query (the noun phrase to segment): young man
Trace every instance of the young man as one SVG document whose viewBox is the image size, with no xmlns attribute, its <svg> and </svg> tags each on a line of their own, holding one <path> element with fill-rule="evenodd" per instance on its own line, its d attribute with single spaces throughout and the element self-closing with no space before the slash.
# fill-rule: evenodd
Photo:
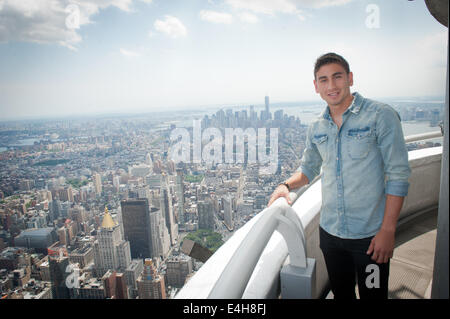
<svg viewBox="0 0 450 319">
<path fill-rule="evenodd" d="M 327 53 L 317 59 L 314 71 L 314 82 L 315 90 L 328 105 L 316 121 L 311 124 L 308 130 L 306 144 L 300 167 L 294 175 L 276 188 L 272 195 L 268 205 L 280 197 L 284 197 L 290 202 L 288 195 L 290 190 L 302 187 L 314 179 L 322 171 L 322 203 L 320 219 L 320 247 L 323 253 L 333 294 L 335 299 L 355 299 L 355 276 L 357 280 L 360 298 L 388 298 L 389 261 L 392 256 L 394 247 L 396 223 L 409 186 L 408 179 L 410 175 L 408 157 L 399 116 L 395 110 L 388 105 L 365 98 L 356 92 L 352 94 L 349 89 L 353 84 L 353 75 L 346 60 L 336 53 Z"/>
</svg>

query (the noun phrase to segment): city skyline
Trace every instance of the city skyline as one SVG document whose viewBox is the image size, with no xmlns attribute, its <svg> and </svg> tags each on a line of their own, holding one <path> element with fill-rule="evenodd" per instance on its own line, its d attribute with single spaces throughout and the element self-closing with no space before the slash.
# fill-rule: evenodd
<svg viewBox="0 0 450 319">
<path fill-rule="evenodd" d="M 0 0 L 0 108 L 3 120 L 25 118 L 164 111 L 172 109 L 195 109 L 215 105 L 263 105 L 263 96 L 269 96 L 271 103 L 295 101 L 321 101 L 314 91 L 312 70 L 316 56 L 332 50 L 346 57 L 355 76 L 354 90 L 371 97 L 399 97 L 444 96 L 446 62 L 447 30 L 433 18 L 422 1 L 309 1 L 305 0 L 251 1 L 234 0 L 214 1 L 106 0 L 99 3 L 91 0 L 25 1 L 17 2 Z M 78 26 L 76 17 L 74 7 L 79 9 Z"/>
</svg>

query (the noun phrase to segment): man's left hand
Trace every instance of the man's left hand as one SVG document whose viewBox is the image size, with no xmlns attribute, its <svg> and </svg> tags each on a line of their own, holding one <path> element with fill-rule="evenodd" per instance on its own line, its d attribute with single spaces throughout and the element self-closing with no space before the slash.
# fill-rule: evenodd
<svg viewBox="0 0 450 319">
<path fill-rule="evenodd" d="M 370 244 L 369 248 L 367 252 L 368 255 L 372 255 L 371 259 L 378 263 L 387 263 L 392 256 L 393 256 L 393 252 L 395 243 L 395 231 L 391 231 L 382 229 L 375 235 Z"/>
</svg>

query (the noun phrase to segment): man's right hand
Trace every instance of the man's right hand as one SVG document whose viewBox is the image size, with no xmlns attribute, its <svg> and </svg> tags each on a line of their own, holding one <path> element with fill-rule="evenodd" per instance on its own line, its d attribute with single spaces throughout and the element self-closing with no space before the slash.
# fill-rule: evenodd
<svg viewBox="0 0 450 319">
<path fill-rule="evenodd" d="M 272 194 L 269 201 L 268 206 L 268 207 L 277 199 L 281 197 L 285 197 L 289 205 L 293 204 L 292 203 L 289 197 L 289 193 L 290 193 L 286 186 L 282 185 L 279 185 Z"/>
</svg>

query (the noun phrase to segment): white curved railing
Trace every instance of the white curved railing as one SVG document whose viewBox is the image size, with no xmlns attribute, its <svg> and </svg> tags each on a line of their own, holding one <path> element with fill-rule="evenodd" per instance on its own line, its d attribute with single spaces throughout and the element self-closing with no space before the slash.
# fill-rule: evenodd
<svg viewBox="0 0 450 319">
<path fill-rule="evenodd" d="M 327 273 L 319 245 L 318 227 L 321 204 L 321 180 L 317 179 L 309 185 L 291 194 L 291 198 L 295 201 L 290 212 L 285 199 L 281 198 L 253 218 L 242 227 L 225 243 L 217 250 L 191 279 L 185 285 L 176 296 L 177 299 L 234 298 L 253 298 L 257 299 L 278 298 L 279 292 L 279 274 L 282 266 L 292 257 L 287 255 L 296 250 L 292 246 L 292 240 L 296 240 L 300 248 L 303 242 L 302 237 L 306 239 L 306 257 L 316 258 L 316 294 L 315 298 L 321 297 L 325 292 L 328 281 Z M 425 149 L 415 150 L 408 153 L 411 170 L 410 187 L 399 217 L 399 224 L 430 208 L 437 207 L 439 195 L 442 147 L 434 147 Z M 288 240 L 288 245 L 279 231 L 279 216 L 287 216 L 297 225 L 293 226 L 302 234 L 300 236 L 290 235 L 292 239 Z M 408 136 L 405 141 L 410 142 L 442 136 L 440 132 Z M 293 211 L 300 222 L 300 227 L 292 216 Z M 289 261 L 299 263 L 297 250 L 295 259 Z"/>
<path fill-rule="evenodd" d="M 286 202 L 286 200 L 279 198 L 272 205 L 261 212 L 261 216 L 257 222 L 253 225 L 239 246 L 235 251 L 231 259 L 226 266 L 226 270 L 220 276 L 209 293 L 208 298 L 241 298 L 261 254 L 275 230 L 281 233 L 288 247 L 289 255 L 293 266 L 304 268 L 306 267 L 306 257 L 305 240 L 302 225 L 295 211 Z M 245 267 L 242 267 L 242 260 L 247 262 Z"/>
</svg>

